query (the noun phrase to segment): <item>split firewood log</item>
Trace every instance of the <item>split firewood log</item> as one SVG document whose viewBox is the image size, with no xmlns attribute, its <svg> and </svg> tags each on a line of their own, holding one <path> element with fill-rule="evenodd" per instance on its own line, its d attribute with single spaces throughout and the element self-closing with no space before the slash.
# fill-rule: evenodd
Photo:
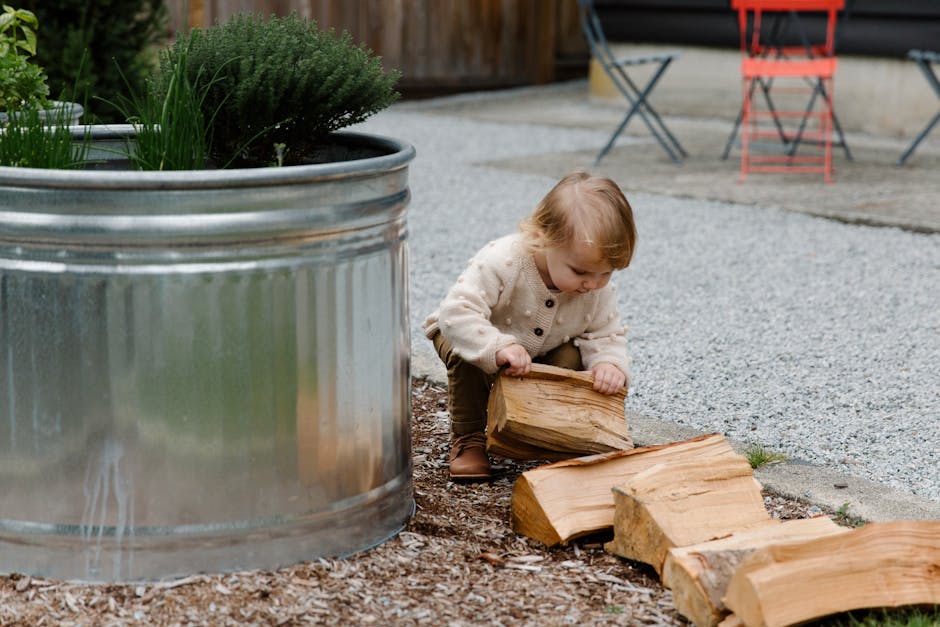
<svg viewBox="0 0 940 627">
<path fill-rule="evenodd" d="M 514 531 L 550 546 L 565 543 L 577 537 L 610 528 L 614 521 L 614 498 L 612 487 L 666 460 L 698 460 L 704 464 L 714 457 L 733 454 L 733 450 L 723 435 L 711 434 L 668 444 L 642 447 L 573 459 L 539 467 L 522 473 L 514 485 L 511 503 L 511 518 Z"/>
<path fill-rule="evenodd" d="M 697 627 L 713 627 L 725 618 L 729 612 L 722 601 L 731 578 L 740 563 L 756 550 L 770 545 L 802 541 L 823 536 L 849 532 L 847 528 L 839 526 L 828 517 L 819 516 L 811 518 L 792 520 L 735 533 L 727 537 L 684 547 L 676 547 L 669 550 L 665 560 L 662 575 L 663 584 L 672 590 L 674 607 Z"/>
<path fill-rule="evenodd" d="M 488 405 L 487 450 L 491 454 L 514 459 L 558 460 L 598 453 L 629 449 L 633 447 L 625 417 L 625 390 L 611 396 L 593 391 L 593 377 L 590 373 L 574 371 L 541 364 L 533 364 L 531 373 L 523 377 L 502 375 L 497 378 L 490 393 Z"/>
<path fill-rule="evenodd" d="M 760 526 L 776 524 L 764 507 L 760 484 L 755 479 L 746 457 L 733 452 L 705 460 L 669 461 L 654 466 L 636 475 L 624 483 L 613 488 L 615 502 L 614 539 L 606 545 L 607 550 L 623 557 L 649 564 L 660 574 L 669 548 L 686 546 L 726 536 L 735 532 Z"/>
<path fill-rule="evenodd" d="M 742 563 L 730 581 L 724 603 L 747 627 L 792 625 L 851 610 L 912 605 L 940 605 L 940 521 L 897 521 L 869 524 L 846 533 L 795 543 L 768 546 L 756 551 Z"/>
</svg>

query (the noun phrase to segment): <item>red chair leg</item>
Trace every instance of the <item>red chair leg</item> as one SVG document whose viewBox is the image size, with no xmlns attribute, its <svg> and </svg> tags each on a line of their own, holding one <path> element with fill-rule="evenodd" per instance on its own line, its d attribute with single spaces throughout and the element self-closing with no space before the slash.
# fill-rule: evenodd
<svg viewBox="0 0 940 627">
<path fill-rule="evenodd" d="M 749 145 L 751 129 L 751 105 L 750 96 L 752 92 L 752 80 L 748 79 L 742 80 L 743 88 L 743 99 L 742 116 L 740 129 L 741 133 L 741 165 L 740 169 L 739 182 L 743 183 L 746 179 L 747 168 L 749 156 Z"/>
</svg>

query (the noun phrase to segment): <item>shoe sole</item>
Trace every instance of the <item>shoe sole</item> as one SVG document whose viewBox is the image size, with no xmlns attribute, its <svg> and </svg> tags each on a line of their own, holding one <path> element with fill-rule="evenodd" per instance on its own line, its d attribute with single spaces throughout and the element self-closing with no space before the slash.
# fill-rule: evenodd
<svg viewBox="0 0 940 627">
<path fill-rule="evenodd" d="M 492 479 L 492 475 L 450 475 L 451 480 L 458 482 L 465 481 L 469 482 L 478 481 L 488 481 Z"/>
</svg>

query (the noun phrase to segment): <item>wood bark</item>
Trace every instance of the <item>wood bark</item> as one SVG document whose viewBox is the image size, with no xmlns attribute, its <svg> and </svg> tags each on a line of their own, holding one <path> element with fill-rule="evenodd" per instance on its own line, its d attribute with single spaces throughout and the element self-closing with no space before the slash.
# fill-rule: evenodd
<svg viewBox="0 0 940 627">
<path fill-rule="evenodd" d="M 723 435 L 711 434 L 668 444 L 643 447 L 563 461 L 533 469 L 523 473 L 514 485 L 511 503 L 511 518 L 514 531 L 550 546 L 566 543 L 574 538 L 610 528 L 614 521 L 614 498 L 612 487 L 666 460 L 698 460 L 703 463 L 712 458 L 732 454 L 733 450 Z"/>
<path fill-rule="evenodd" d="M 839 526 L 828 517 L 819 516 L 812 518 L 787 521 L 733 534 L 728 537 L 684 547 L 678 547 L 670 549 L 665 560 L 662 575 L 662 583 L 672 591 L 675 608 L 697 627 L 713 627 L 725 618 L 729 613 L 722 600 L 730 580 L 738 566 L 756 550 L 770 545 L 797 542 L 824 536 L 849 532 L 847 528 Z"/>
<path fill-rule="evenodd" d="M 746 457 L 733 452 L 712 458 L 687 461 L 668 461 L 652 467 L 636 475 L 621 485 L 614 487 L 615 510 L 614 539 L 605 546 L 608 550 L 623 557 L 650 564 L 660 575 L 668 549 L 700 543 L 759 526 L 776 524 L 764 507 L 760 484 L 754 478 Z"/>
<path fill-rule="evenodd" d="M 590 373 L 578 372 L 541 364 L 533 364 L 531 373 L 523 377 L 502 375 L 497 378 L 491 391 L 488 404 L 487 451 L 492 454 L 514 459 L 558 460 L 599 453 L 633 448 L 625 417 L 625 390 L 611 396 L 592 390 L 593 378 Z"/>
<path fill-rule="evenodd" d="M 763 625 L 770 627 L 796 624 L 833 614 L 859 609 L 911 605 L 940 605 L 940 521 L 899 521 L 869 524 L 846 533 L 796 543 L 770 546 L 757 550 L 740 566 L 731 580 L 724 600 L 726 604 L 747 627 Z"/>
</svg>

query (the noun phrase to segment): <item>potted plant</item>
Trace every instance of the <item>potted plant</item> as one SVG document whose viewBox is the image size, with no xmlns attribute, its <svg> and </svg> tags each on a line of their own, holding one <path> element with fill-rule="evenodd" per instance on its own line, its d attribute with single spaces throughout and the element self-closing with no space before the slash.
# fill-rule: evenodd
<svg viewBox="0 0 940 627">
<path fill-rule="evenodd" d="M 273 160 L 292 165 L 347 160 L 351 155 L 342 148 L 343 140 L 330 134 L 335 130 L 360 122 L 375 112 L 384 109 L 399 97 L 394 88 L 398 72 L 384 73 L 380 60 L 363 47 L 355 46 L 347 32 L 340 35 L 318 29 L 314 23 L 292 17 L 263 20 L 259 16 L 237 15 L 225 24 L 179 37 L 172 48 L 161 57 L 161 68 L 153 87 L 159 102 L 176 86 L 187 82 L 198 95 L 201 111 L 210 131 L 205 137 L 209 158 L 216 163 L 251 167 L 268 164 Z"/>
<path fill-rule="evenodd" d="M 77 122 L 82 114 L 82 107 L 76 103 L 66 103 L 48 100 L 49 89 L 45 72 L 32 58 L 37 53 L 37 36 L 38 20 L 32 12 L 24 9 L 16 9 L 8 5 L 2 5 L 0 16 L 0 122 L 5 122 L 12 113 L 25 109 L 37 109 L 41 119 L 49 115 L 65 116 L 68 122 Z"/>
<path fill-rule="evenodd" d="M 398 532 L 413 510 L 410 452 L 408 279 L 405 216 L 412 147 L 398 140 L 335 130 L 393 102 L 395 73 L 386 73 L 369 52 L 300 18 L 243 17 L 180 37 L 146 92 L 125 102 L 132 117 L 126 125 L 71 130 L 91 138 L 87 168 L 73 170 L 0 167 L 0 441 L 0 480 L 8 509 L 0 520 L 0 545 L 4 569 L 66 579 L 138 580 L 208 571 L 259 568 L 362 550 Z M 201 153 L 204 163 L 184 162 Z"/>
</svg>

